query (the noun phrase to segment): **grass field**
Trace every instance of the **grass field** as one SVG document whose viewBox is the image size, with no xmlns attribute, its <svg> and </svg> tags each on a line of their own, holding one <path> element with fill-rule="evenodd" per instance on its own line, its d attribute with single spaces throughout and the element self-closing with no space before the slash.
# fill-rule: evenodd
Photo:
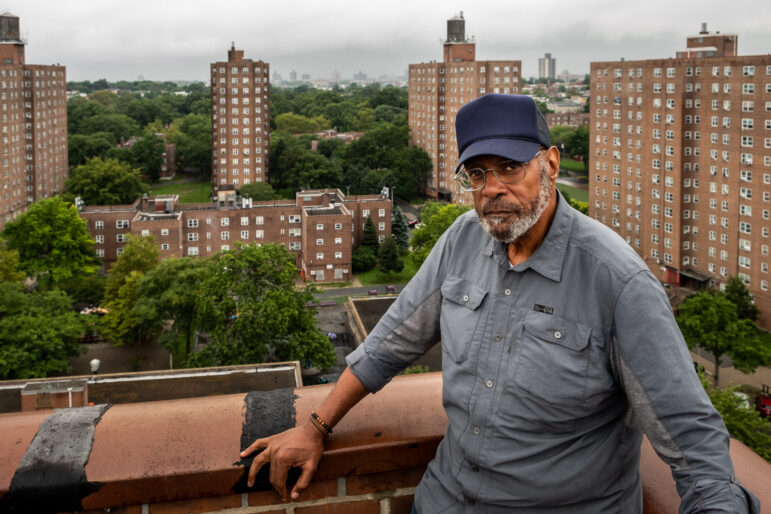
<svg viewBox="0 0 771 514">
<path fill-rule="evenodd" d="M 563 169 L 580 173 L 585 173 L 585 168 L 583 162 L 567 158 L 562 158 L 560 161 L 560 168 Z"/>
<path fill-rule="evenodd" d="M 211 201 L 211 183 L 207 181 L 205 182 L 190 182 L 178 180 L 174 180 L 167 182 L 161 182 L 151 185 L 151 195 L 179 194 L 179 201 L 181 204 L 190 203 L 203 203 Z"/>
<path fill-rule="evenodd" d="M 572 198 L 578 201 L 584 202 L 588 202 L 588 191 L 581 189 L 576 188 L 568 185 L 558 183 L 557 187 L 561 192 L 566 193 Z"/>
<path fill-rule="evenodd" d="M 392 284 L 397 283 L 406 283 L 414 276 L 418 269 L 414 267 L 409 259 L 405 259 L 405 265 L 403 270 L 398 273 L 393 273 L 389 276 L 375 269 L 370 271 L 358 274 L 357 277 L 363 286 Z"/>
</svg>

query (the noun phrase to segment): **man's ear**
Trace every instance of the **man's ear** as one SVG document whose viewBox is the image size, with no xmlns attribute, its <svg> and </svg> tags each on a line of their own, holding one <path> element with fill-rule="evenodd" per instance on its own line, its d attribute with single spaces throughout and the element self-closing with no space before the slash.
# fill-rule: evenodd
<svg viewBox="0 0 771 514">
<path fill-rule="evenodd" d="M 544 153 L 545 159 L 549 168 L 549 178 L 555 183 L 558 176 L 560 167 L 560 155 L 559 151 L 556 146 L 552 146 L 545 150 Z"/>
</svg>

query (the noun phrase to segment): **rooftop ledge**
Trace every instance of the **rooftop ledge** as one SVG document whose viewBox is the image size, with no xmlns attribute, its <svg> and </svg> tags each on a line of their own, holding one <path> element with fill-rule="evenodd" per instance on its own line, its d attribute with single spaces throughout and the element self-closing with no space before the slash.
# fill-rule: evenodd
<svg viewBox="0 0 771 514">
<path fill-rule="evenodd" d="M 255 439 L 305 422 L 333 385 L 140 403 L 0 414 L 0 512 L 54 512 L 88 510 L 118 512 L 207 512 L 248 507 L 249 512 L 319 513 L 324 512 L 409 513 L 414 489 L 443 435 L 447 422 L 441 403 L 441 377 L 439 373 L 399 376 L 385 389 L 362 400 L 334 430 L 310 488 L 298 502 L 284 504 L 267 482 L 267 469 L 263 469 L 252 489 L 245 486 L 247 464 L 237 454 Z M 644 443 L 641 466 L 646 514 L 677 512 L 679 501 L 668 466 L 659 460 L 648 443 Z M 731 440 L 731 452 L 739 480 L 753 491 L 765 506 L 771 505 L 771 465 L 736 440 Z"/>
</svg>

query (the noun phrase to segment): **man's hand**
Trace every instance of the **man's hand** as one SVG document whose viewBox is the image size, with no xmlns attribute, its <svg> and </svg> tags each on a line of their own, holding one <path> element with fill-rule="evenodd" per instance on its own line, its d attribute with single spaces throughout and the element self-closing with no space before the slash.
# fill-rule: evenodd
<svg viewBox="0 0 771 514">
<path fill-rule="evenodd" d="M 293 467 L 301 468 L 301 474 L 291 493 L 292 500 L 296 500 L 307 488 L 316 469 L 323 453 L 325 437 L 310 421 L 302 425 L 272 436 L 258 439 L 239 455 L 244 458 L 261 449 L 265 449 L 255 457 L 249 470 L 247 483 L 249 487 L 253 486 L 257 474 L 264 464 L 270 463 L 270 483 L 283 500 L 287 502 L 287 491 L 286 484 L 288 471 Z"/>
</svg>

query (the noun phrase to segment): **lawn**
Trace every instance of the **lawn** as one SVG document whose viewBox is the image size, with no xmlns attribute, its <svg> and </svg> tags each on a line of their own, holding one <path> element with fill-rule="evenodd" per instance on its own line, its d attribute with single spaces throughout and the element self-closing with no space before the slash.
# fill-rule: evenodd
<svg viewBox="0 0 771 514">
<path fill-rule="evenodd" d="M 588 202 L 588 191 L 567 185 L 559 183 L 558 182 L 557 187 L 561 192 L 566 193 L 572 198 L 578 201 L 583 202 Z"/>
<path fill-rule="evenodd" d="M 560 161 L 560 168 L 566 170 L 584 174 L 586 173 L 585 167 L 583 162 L 574 160 L 569 158 L 562 158 Z"/>
<path fill-rule="evenodd" d="M 392 273 L 390 276 L 375 269 L 367 272 L 361 273 L 357 275 L 359 280 L 363 286 L 378 285 L 401 283 L 407 283 L 415 274 L 417 270 L 409 259 L 405 259 L 404 269 L 398 273 Z"/>
<path fill-rule="evenodd" d="M 211 183 L 207 181 L 203 182 L 197 181 L 193 182 L 173 180 L 169 182 L 161 182 L 151 185 L 151 194 L 156 195 L 179 194 L 179 203 L 183 204 L 188 203 L 205 203 L 211 201 Z"/>
</svg>

